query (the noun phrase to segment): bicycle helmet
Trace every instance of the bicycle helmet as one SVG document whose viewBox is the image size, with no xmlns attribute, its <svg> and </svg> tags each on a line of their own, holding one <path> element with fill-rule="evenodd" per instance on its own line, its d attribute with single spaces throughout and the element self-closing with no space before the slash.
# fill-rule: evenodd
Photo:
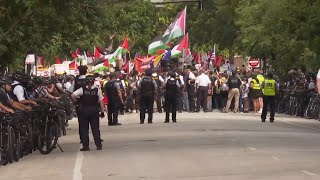
<svg viewBox="0 0 320 180">
<path fill-rule="evenodd" d="M 17 73 L 16 71 L 13 75 L 13 79 L 17 81 L 22 81 L 26 75 L 27 74 L 25 74 L 22 72 L 17 71 Z"/>
<path fill-rule="evenodd" d="M 7 84 L 12 84 L 13 83 L 12 79 L 6 76 L 4 76 L 0 78 L 0 85 Z"/>
<path fill-rule="evenodd" d="M 33 83 L 37 85 L 39 85 L 43 84 L 43 81 L 41 77 L 34 77 L 32 80 Z"/>
</svg>

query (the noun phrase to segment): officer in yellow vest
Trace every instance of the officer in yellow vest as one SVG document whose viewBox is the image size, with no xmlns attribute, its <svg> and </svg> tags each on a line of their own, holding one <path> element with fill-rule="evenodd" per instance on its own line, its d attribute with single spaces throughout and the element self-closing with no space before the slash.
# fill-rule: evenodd
<svg viewBox="0 0 320 180">
<path fill-rule="evenodd" d="M 259 97 L 260 99 L 261 93 L 261 83 L 255 74 L 252 78 L 252 81 L 250 82 L 250 86 L 249 86 L 251 90 L 250 97 L 252 100 L 254 109 L 254 113 L 258 113 L 258 112 L 260 108 Z"/>
<path fill-rule="evenodd" d="M 267 114 L 267 110 L 269 104 L 270 106 L 270 121 L 271 123 L 274 122 L 275 110 L 275 97 L 279 89 L 278 90 L 279 86 L 278 84 L 273 78 L 273 74 L 270 72 L 269 72 L 266 79 L 264 81 L 261 85 L 261 87 L 264 91 L 263 101 L 264 105 L 263 110 L 261 116 L 262 122 L 265 122 Z"/>
</svg>

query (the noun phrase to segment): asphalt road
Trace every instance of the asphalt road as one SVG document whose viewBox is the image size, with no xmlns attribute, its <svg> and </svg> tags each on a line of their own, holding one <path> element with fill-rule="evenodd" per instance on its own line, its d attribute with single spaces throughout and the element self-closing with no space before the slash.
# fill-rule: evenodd
<svg viewBox="0 0 320 180">
<path fill-rule="evenodd" d="M 103 151 L 96 151 L 92 142 L 90 152 L 79 152 L 80 147 L 76 120 L 72 121 L 67 135 L 58 140 L 64 152 L 60 152 L 58 148 L 48 155 L 42 155 L 35 153 L 21 159 L 19 163 L 14 163 L 0 168 L 0 180 L 141 180 L 248 180 L 286 179 L 293 180 L 320 179 L 320 122 L 281 115 L 277 117 L 275 123 L 261 123 L 259 115 L 247 114 L 224 114 L 217 112 L 211 113 L 186 113 L 178 114 L 178 124 L 164 124 L 164 114 L 155 114 L 154 124 L 139 125 L 138 114 L 131 114 L 120 116 L 120 120 L 124 125 L 116 127 L 108 127 L 105 119 L 101 121 L 101 131 L 103 140 Z"/>
</svg>

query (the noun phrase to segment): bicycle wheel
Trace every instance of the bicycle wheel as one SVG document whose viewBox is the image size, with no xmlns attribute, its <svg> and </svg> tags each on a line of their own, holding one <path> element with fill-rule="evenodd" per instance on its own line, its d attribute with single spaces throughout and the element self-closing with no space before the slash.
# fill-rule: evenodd
<svg viewBox="0 0 320 180">
<path fill-rule="evenodd" d="M 54 122 L 49 122 L 47 126 L 46 132 L 44 134 L 40 134 L 38 138 L 38 149 L 41 154 L 49 154 L 56 146 L 58 140 L 59 134 L 59 129 L 58 125 Z"/>
<path fill-rule="evenodd" d="M 12 162 L 13 161 L 9 159 L 12 159 L 13 159 L 12 150 L 11 152 L 10 143 L 10 135 L 8 131 L 8 128 L 6 128 L 2 130 L 2 139 L 3 149 L 1 153 L 1 164 L 5 166 L 6 165 L 9 163 L 9 160 Z"/>
<path fill-rule="evenodd" d="M 20 137 L 17 137 L 13 129 L 11 129 L 11 139 L 12 145 L 13 157 L 14 161 L 18 162 L 21 157 L 21 150 Z"/>
</svg>

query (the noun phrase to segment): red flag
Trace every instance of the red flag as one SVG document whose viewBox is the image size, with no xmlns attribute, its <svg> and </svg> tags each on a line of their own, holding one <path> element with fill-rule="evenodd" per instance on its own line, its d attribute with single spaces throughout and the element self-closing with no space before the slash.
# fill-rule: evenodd
<svg viewBox="0 0 320 180">
<path fill-rule="evenodd" d="M 127 73 L 129 73 L 129 62 L 130 61 L 126 62 L 124 66 L 122 67 L 122 71 L 123 70 Z"/>
<path fill-rule="evenodd" d="M 79 48 L 76 49 L 76 54 L 78 55 L 82 55 L 82 54 Z"/>
<path fill-rule="evenodd" d="M 189 47 L 188 45 L 189 43 L 188 32 L 181 41 L 177 49 L 178 50 L 182 52 L 184 48 L 186 51 L 188 51 Z M 189 54 L 188 53 L 188 52 L 185 53 Z"/>
<path fill-rule="evenodd" d="M 73 59 L 79 58 L 78 57 L 77 53 L 73 52 L 70 52 L 72 56 Z"/>
<path fill-rule="evenodd" d="M 129 39 L 125 38 L 121 46 L 123 48 L 127 50 L 128 52 L 129 50 L 129 45 L 128 40 Z"/>
<path fill-rule="evenodd" d="M 201 62 L 200 53 L 197 53 L 194 58 L 194 60 L 197 64 L 201 64 Z"/>
<path fill-rule="evenodd" d="M 95 47 L 94 56 L 95 59 L 101 58 L 103 56 L 98 47 Z"/>
<path fill-rule="evenodd" d="M 218 67 L 220 66 L 223 58 L 221 57 L 223 56 L 216 56 L 216 59 L 215 66 Z"/>
<path fill-rule="evenodd" d="M 73 62 L 69 64 L 69 69 L 78 69 L 78 65 L 75 60 L 74 62 L 73 60 Z"/>
<path fill-rule="evenodd" d="M 105 60 L 103 65 L 107 67 L 109 67 L 110 66 L 109 61 L 107 58 L 106 60 Z"/>
<path fill-rule="evenodd" d="M 143 72 L 147 69 L 150 68 L 150 63 L 153 62 L 151 61 L 157 57 L 158 56 L 150 56 L 152 57 L 140 58 L 135 58 L 135 70 L 139 72 Z"/>
<path fill-rule="evenodd" d="M 56 64 L 62 64 L 62 61 L 60 57 L 58 56 L 56 59 Z"/>
</svg>

